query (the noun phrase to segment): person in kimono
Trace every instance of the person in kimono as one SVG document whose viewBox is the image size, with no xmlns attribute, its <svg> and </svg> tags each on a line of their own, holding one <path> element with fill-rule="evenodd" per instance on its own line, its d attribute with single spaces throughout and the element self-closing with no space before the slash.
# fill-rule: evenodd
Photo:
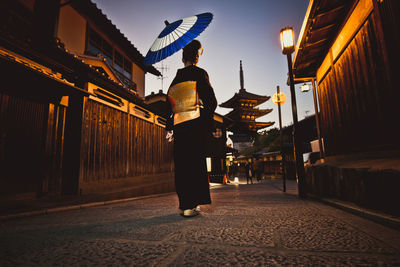
<svg viewBox="0 0 400 267">
<path fill-rule="evenodd" d="M 214 121 L 213 117 L 217 104 L 213 88 L 210 84 L 207 72 L 203 69 L 197 66 L 199 57 L 202 53 L 201 43 L 197 40 L 194 40 L 183 48 L 183 55 L 182 60 L 184 67 L 179 69 L 169 88 L 167 95 L 167 113 L 168 115 L 166 128 L 167 132 L 167 139 L 173 140 L 174 144 L 175 186 L 179 201 L 179 213 L 185 217 L 190 217 L 198 215 L 200 211 L 199 205 L 211 204 L 209 184 L 206 167 L 206 139 L 211 136 L 214 126 Z"/>
</svg>

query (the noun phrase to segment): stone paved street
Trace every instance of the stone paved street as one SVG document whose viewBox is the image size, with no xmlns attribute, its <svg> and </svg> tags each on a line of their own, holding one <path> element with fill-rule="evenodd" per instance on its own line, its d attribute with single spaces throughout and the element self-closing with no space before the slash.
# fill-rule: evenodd
<svg viewBox="0 0 400 267">
<path fill-rule="evenodd" d="M 301 200 L 296 197 L 296 185 L 291 180 L 288 184 L 288 192 L 285 194 L 280 191 L 281 181 L 264 181 L 263 183 L 251 185 L 228 185 L 212 188 L 213 205 L 202 207 L 203 214 L 193 218 L 185 219 L 177 214 L 177 196 L 173 194 L 110 205 L 9 220 L 0 222 L 0 266 L 198 266 L 327 266 L 400 266 L 400 235 L 398 231 L 320 203 L 308 200 Z"/>
</svg>

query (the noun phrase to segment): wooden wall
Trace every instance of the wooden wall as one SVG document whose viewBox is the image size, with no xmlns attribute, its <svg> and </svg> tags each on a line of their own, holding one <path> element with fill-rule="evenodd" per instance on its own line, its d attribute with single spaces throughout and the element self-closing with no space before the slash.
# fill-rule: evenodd
<svg viewBox="0 0 400 267">
<path fill-rule="evenodd" d="M 81 162 L 81 173 L 80 181 L 83 183 L 90 183 L 94 182 L 103 183 L 115 179 L 150 175 L 173 172 L 172 144 L 166 142 L 164 128 L 155 124 L 89 99 L 85 103 L 82 133 Z"/>
<path fill-rule="evenodd" d="M 77 153 L 76 157 L 80 157 L 79 176 L 72 178 L 78 180 L 79 188 L 85 188 L 84 192 L 101 193 L 96 191 L 103 185 L 118 181 L 113 187 L 113 191 L 124 190 L 127 184 L 120 181 L 130 181 L 131 185 L 140 186 L 148 181 L 159 187 L 157 192 L 173 189 L 173 157 L 172 144 L 165 141 L 165 128 L 155 124 L 89 99 L 85 102 L 82 124 L 81 156 Z M 60 196 L 63 192 L 63 164 L 68 165 L 64 156 L 65 147 L 64 142 L 68 107 L 43 101 L 32 100 L 28 98 L 0 93 L 0 193 L 2 199 L 30 199 L 46 195 Z M 146 192 L 150 194 L 153 186 L 149 186 Z M 76 194 L 80 192 L 69 192 Z"/>
<path fill-rule="evenodd" d="M 33 100 L 25 97 L 11 95 L 0 92 L 0 193 L 2 198 L 12 198 L 17 199 L 34 198 L 43 194 L 57 194 L 60 192 L 61 178 L 60 169 L 61 171 L 65 114 L 66 108 L 62 106 L 57 105 L 46 102 Z"/>
<path fill-rule="evenodd" d="M 396 121 L 393 108 L 397 101 L 394 91 L 389 82 L 388 71 L 388 66 L 385 61 L 385 51 L 381 41 L 381 33 L 376 20 L 376 12 L 373 12 L 362 26 L 337 60 L 331 67 L 326 76 L 320 81 L 318 90 L 320 103 L 322 133 L 326 147 L 327 155 L 334 155 L 389 147 L 398 142 L 399 130 L 396 130 Z"/>
</svg>

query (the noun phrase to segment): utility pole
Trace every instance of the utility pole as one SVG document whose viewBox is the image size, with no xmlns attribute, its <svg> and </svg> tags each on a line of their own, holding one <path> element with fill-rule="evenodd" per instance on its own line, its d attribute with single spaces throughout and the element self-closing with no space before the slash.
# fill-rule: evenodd
<svg viewBox="0 0 400 267">
<path fill-rule="evenodd" d="M 280 133 L 280 142 L 281 154 L 281 158 L 283 185 L 283 192 L 286 192 L 286 181 L 285 162 L 285 158 L 283 140 L 282 124 L 281 113 L 281 101 L 282 103 L 281 97 L 280 90 L 279 86 L 277 86 L 278 106 L 279 121 Z"/>
<path fill-rule="evenodd" d="M 164 72 L 168 71 L 169 69 L 169 67 L 168 66 L 164 66 L 162 61 L 161 63 L 161 67 L 157 68 L 161 71 L 161 77 L 156 78 L 161 80 L 161 89 L 163 92 L 163 81 L 165 78 L 169 78 L 164 76 Z"/>
</svg>

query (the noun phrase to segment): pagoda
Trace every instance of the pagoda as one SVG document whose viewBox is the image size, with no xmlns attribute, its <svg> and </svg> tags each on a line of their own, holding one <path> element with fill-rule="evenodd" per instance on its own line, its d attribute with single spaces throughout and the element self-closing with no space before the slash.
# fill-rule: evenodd
<svg viewBox="0 0 400 267">
<path fill-rule="evenodd" d="M 251 93 L 246 91 L 244 87 L 243 71 L 242 66 L 242 61 L 240 61 L 240 87 L 239 92 L 234 94 L 234 96 L 219 106 L 221 107 L 228 108 L 232 108 L 232 111 L 224 116 L 233 121 L 228 130 L 234 133 L 229 136 L 232 140 L 235 149 L 241 150 L 249 146 L 256 135 L 258 130 L 268 127 L 274 124 L 274 122 L 256 122 L 255 120 L 259 117 L 263 116 L 271 112 L 273 109 L 260 109 L 255 107 L 269 100 L 271 96 L 264 96 Z"/>
</svg>

